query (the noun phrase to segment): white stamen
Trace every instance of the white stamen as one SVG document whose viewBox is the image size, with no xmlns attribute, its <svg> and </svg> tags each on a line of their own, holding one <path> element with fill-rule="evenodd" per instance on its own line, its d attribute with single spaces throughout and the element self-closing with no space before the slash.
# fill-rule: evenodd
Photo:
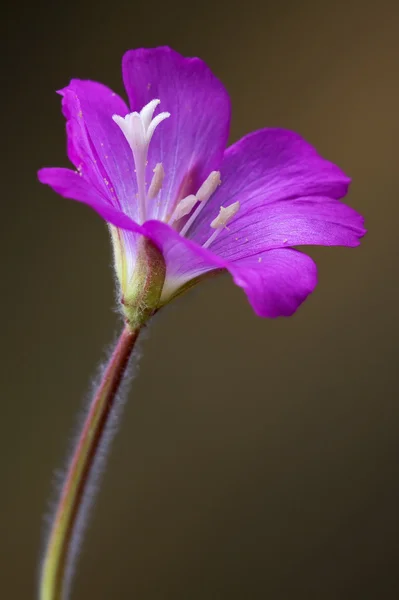
<svg viewBox="0 0 399 600">
<path fill-rule="evenodd" d="M 215 239 L 217 238 L 220 233 L 222 229 L 216 229 L 213 233 L 203 245 L 204 248 L 208 248 Z"/>
<path fill-rule="evenodd" d="M 155 199 L 162 187 L 163 182 L 165 173 L 162 163 L 158 163 L 155 167 L 153 171 L 154 172 L 147 195 L 147 199 L 151 200 Z"/>
<path fill-rule="evenodd" d="M 180 219 L 190 213 L 192 209 L 198 201 L 197 197 L 194 195 L 190 195 L 181 200 L 176 207 L 169 221 L 170 226 L 174 222 Z"/>
<path fill-rule="evenodd" d="M 122 131 L 131 148 L 134 159 L 137 183 L 140 221 L 144 222 L 146 215 L 146 194 L 145 173 L 146 169 L 149 144 L 156 128 L 162 121 L 171 115 L 166 112 L 160 113 L 153 119 L 153 113 L 161 100 L 154 99 L 141 109 L 140 113 L 136 112 L 130 113 L 123 117 L 114 114 L 112 118 Z"/>
<path fill-rule="evenodd" d="M 233 218 L 238 211 L 240 207 L 240 203 L 237 201 L 227 207 L 220 207 L 219 215 L 211 222 L 210 226 L 216 230 L 213 233 L 203 245 L 204 248 L 208 248 L 211 244 L 217 237 L 230 220 Z"/>
<path fill-rule="evenodd" d="M 220 206 L 219 215 L 211 222 L 210 226 L 215 229 L 224 228 L 229 220 L 230 221 L 235 215 L 238 211 L 240 207 L 239 201 L 237 201 L 227 207 Z"/>
<path fill-rule="evenodd" d="M 221 177 L 219 171 L 214 171 L 210 173 L 210 174 L 201 186 L 196 194 L 197 197 L 200 202 L 206 202 L 215 191 L 221 182 Z"/>
<path fill-rule="evenodd" d="M 200 213 L 204 207 L 206 203 L 219 185 L 221 180 L 219 171 L 212 171 L 205 181 L 201 186 L 197 192 L 196 196 L 200 203 L 196 209 L 190 217 L 180 232 L 183 237 L 197 218 Z"/>
</svg>

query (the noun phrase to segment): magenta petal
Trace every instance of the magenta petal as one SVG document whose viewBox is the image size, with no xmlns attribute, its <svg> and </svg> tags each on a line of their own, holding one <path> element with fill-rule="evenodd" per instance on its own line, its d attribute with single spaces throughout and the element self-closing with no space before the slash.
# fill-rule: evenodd
<svg viewBox="0 0 399 600">
<path fill-rule="evenodd" d="M 236 242 L 242 247 L 243 255 L 251 253 L 244 249 L 246 236 L 251 244 L 253 236 L 257 247 L 255 251 L 275 247 L 277 242 L 270 239 L 272 226 L 268 227 L 268 217 L 276 221 L 280 210 L 281 224 L 280 231 L 284 231 L 278 244 L 283 246 L 283 241 L 292 234 L 289 221 L 284 225 L 284 213 L 294 218 L 296 208 L 299 217 L 303 220 L 314 218 L 320 222 L 314 226 L 320 228 L 321 221 L 335 221 L 335 216 L 339 214 L 337 229 L 345 229 L 346 224 L 350 228 L 359 226 L 359 216 L 355 212 L 339 203 L 333 204 L 331 200 L 342 197 L 347 191 L 350 180 L 338 167 L 319 156 L 315 149 L 298 135 L 289 131 L 278 129 L 265 129 L 246 136 L 227 150 L 222 165 L 222 184 L 217 190 L 189 232 L 189 237 L 202 244 L 210 234 L 209 223 L 216 216 L 221 205 L 226 206 L 236 201 L 240 201 L 240 209 L 235 218 L 219 237 L 212 250 L 221 254 Z M 342 242 L 338 231 L 324 241 L 321 235 L 316 236 L 319 241 L 304 240 L 305 235 L 293 243 L 331 243 L 346 244 L 347 234 L 342 232 Z M 289 208 L 285 207 L 286 202 L 307 197 L 307 205 L 295 203 Z M 304 234 L 306 228 L 313 229 L 307 225 L 301 228 Z M 228 250 L 226 256 L 230 256 L 232 250 Z M 319 219 L 317 214 L 320 208 Z"/>
<path fill-rule="evenodd" d="M 233 277 L 235 283 L 244 289 L 253 308 L 259 316 L 268 317 L 286 316 L 291 315 L 312 291 L 316 284 L 316 267 L 312 259 L 304 254 L 292 249 L 271 250 L 255 257 L 250 257 L 234 262 L 229 262 L 182 237 L 168 226 L 158 221 L 149 221 L 142 226 L 145 233 L 162 251 L 167 265 L 167 269 L 163 300 L 167 301 L 179 288 L 192 279 L 214 269 L 227 269 Z"/>
<path fill-rule="evenodd" d="M 224 269 L 228 267 L 228 262 L 209 251 L 188 240 L 183 237 L 168 225 L 160 221 L 152 220 L 143 224 L 143 230 L 145 235 L 154 242 L 163 254 L 166 264 L 166 279 L 164 288 L 163 297 L 168 299 L 181 287 L 191 280 L 213 269 Z"/>
<path fill-rule="evenodd" d="M 138 234 L 144 235 L 145 233 L 140 225 L 139 225 L 119 209 L 114 206 L 101 191 L 95 189 L 91 182 L 87 181 L 82 175 L 68 169 L 60 168 L 43 168 L 38 173 L 39 182 L 49 185 L 54 191 L 67 198 L 73 199 L 86 204 L 93 208 L 106 222 L 120 228 L 122 238 L 124 246 L 128 272 L 131 276 L 136 266 Z"/>
<path fill-rule="evenodd" d="M 115 113 L 125 117 L 129 109 L 121 98 L 104 85 L 92 81 L 72 80 L 69 86 L 60 91 L 63 98 L 63 111 L 67 118 L 68 150 L 69 157 L 82 174 L 83 178 L 88 180 L 96 187 L 103 190 L 112 203 L 134 219 L 137 215 L 137 208 L 136 197 L 137 189 L 132 152 L 122 132 L 118 126 L 111 118 Z"/>
<path fill-rule="evenodd" d="M 132 110 L 137 111 L 153 99 L 159 99 L 161 103 L 159 109 L 170 113 L 170 117 L 158 126 L 150 146 L 149 155 L 149 172 L 151 173 L 157 163 L 162 163 L 166 174 L 164 184 L 157 200 L 153 205 L 152 218 L 163 219 L 172 209 L 177 199 L 196 192 L 211 171 L 219 169 L 228 137 L 230 118 L 230 101 L 224 86 L 212 73 L 206 64 L 198 58 L 186 58 L 169 48 L 163 47 L 152 49 L 141 49 L 128 51 L 123 58 L 123 77 Z"/>
<path fill-rule="evenodd" d="M 240 211 L 232 224 L 225 230 L 221 234 L 212 245 L 212 250 L 229 260 L 237 260 L 243 257 L 275 248 L 304 245 L 344 246 L 353 247 L 359 245 L 360 239 L 365 233 L 363 217 L 353 209 L 340 201 L 324 197 L 312 196 L 303 198 L 281 201 L 259 206 L 248 212 Z"/>
<path fill-rule="evenodd" d="M 233 263 L 229 269 L 233 277 L 235 283 L 244 289 L 257 316 L 273 318 L 280 316 L 291 316 L 314 289 L 317 283 L 317 274 L 315 262 L 307 255 L 295 250 L 287 248 L 267 251 L 257 257 L 249 257 Z"/>
<path fill-rule="evenodd" d="M 136 232 L 141 233 L 141 228 L 130 218 L 110 203 L 107 198 L 95 189 L 90 182 L 84 179 L 80 174 L 68 169 L 62 168 L 44 168 L 38 171 L 38 178 L 41 183 L 49 185 L 53 190 L 62 196 L 71 199 L 84 203 L 90 206 L 106 221 L 118 227 L 125 228 Z"/>
</svg>

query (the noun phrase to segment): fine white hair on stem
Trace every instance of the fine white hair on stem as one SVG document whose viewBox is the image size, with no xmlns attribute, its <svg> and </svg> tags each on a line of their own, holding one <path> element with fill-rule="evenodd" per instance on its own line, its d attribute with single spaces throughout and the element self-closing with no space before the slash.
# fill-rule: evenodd
<svg viewBox="0 0 399 600">
<path fill-rule="evenodd" d="M 68 600 L 73 578 L 85 531 L 89 522 L 90 512 L 94 505 L 96 496 L 106 464 L 106 460 L 111 447 L 111 443 L 118 429 L 131 382 L 137 373 L 139 360 L 141 356 L 140 347 L 144 336 L 140 333 L 114 400 L 98 445 L 94 459 L 84 486 L 84 490 L 74 524 L 67 554 L 63 587 L 63 600 Z M 79 438 L 88 413 L 91 401 L 99 387 L 108 364 L 107 360 L 100 365 L 91 385 L 91 390 L 86 398 L 84 408 L 79 416 L 75 434 L 71 440 L 68 460 L 64 469 L 55 472 L 55 489 L 50 511 L 45 517 L 46 526 L 45 530 L 42 565 L 40 565 L 39 576 L 41 575 L 45 551 L 61 495 L 63 485 L 67 475 L 74 449 Z M 107 357 L 111 357 L 116 344 L 113 343 L 107 353 Z"/>
</svg>

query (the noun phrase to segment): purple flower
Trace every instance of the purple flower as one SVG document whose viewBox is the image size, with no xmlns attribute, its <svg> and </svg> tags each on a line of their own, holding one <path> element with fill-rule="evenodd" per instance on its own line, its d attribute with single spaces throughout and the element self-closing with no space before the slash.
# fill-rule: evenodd
<svg viewBox="0 0 399 600">
<path fill-rule="evenodd" d="M 165 266 L 163 286 L 157 309 L 203 276 L 220 269 L 229 271 L 235 283 L 244 289 L 256 313 L 265 317 L 290 316 L 316 286 L 316 267 L 312 259 L 292 247 L 311 244 L 357 246 L 364 232 L 362 216 L 339 200 L 348 192 L 349 179 L 339 168 L 319 156 L 315 150 L 297 134 L 281 129 L 263 129 L 250 134 L 226 149 L 230 118 L 230 103 L 226 90 L 205 64 L 197 58 L 185 58 L 168 48 L 130 50 L 123 57 L 123 77 L 131 109 L 121 98 L 102 84 L 90 81 L 74 80 L 61 91 L 64 116 L 67 120 L 68 155 L 77 170 L 46 168 L 39 171 L 39 179 L 61 195 L 90 205 L 109 223 L 113 241 L 116 269 L 123 295 L 133 298 L 143 269 L 142 239 L 147 238 L 162 254 Z"/>
</svg>

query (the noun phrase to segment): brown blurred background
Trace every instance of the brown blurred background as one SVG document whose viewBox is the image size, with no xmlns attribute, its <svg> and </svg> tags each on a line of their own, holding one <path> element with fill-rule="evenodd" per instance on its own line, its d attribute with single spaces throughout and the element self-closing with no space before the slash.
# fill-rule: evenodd
<svg viewBox="0 0 399 600">
<path fill-rule="evenodd" d="M 0 597 L 15 600 L 34 599 L 43 527 L 56 468 L 63 467 L 78 413 L 97 365 L 120 325 L 114 310 L 114 288 L 109 241 L 104 223 L 86 207 L 60 198 L 36 182 L 36 170 L 43 165 L 66 165 L 64 124 L 56 91 L 74 77 L 98 79 L 121 93 L 120 59 L 127 48 L 168 44 L 185 54 L 202 56 L 227 86 L 233 102 L 232 141 L 262 126 L 281 126 L 297 130 L 354 178 L 348 201 L 366 216 L 369 233 L 360 249 L 311 249 L 321 271 L 319 287 L 293 319 L 257 320 L 242 293 L 226 276 L 205 284 L 165 309 L 154 323 L 144 347 L 140 373 L 131 390 L 123 424 L 116 439 L 84 545 L 73 591 L 73 600 L 227 600 L 248 598 L 282 600 L 393 599 L 399 597 L 399 409 L 397 385 L 399 285 L 397 241 L 399 221 L 399 5 L 395 2 L 246 1 L 242 3 L 100 1 L 16 3 L 3 14 L 2 145 L 2 304 L 0 460 Z"/>
</svg>

